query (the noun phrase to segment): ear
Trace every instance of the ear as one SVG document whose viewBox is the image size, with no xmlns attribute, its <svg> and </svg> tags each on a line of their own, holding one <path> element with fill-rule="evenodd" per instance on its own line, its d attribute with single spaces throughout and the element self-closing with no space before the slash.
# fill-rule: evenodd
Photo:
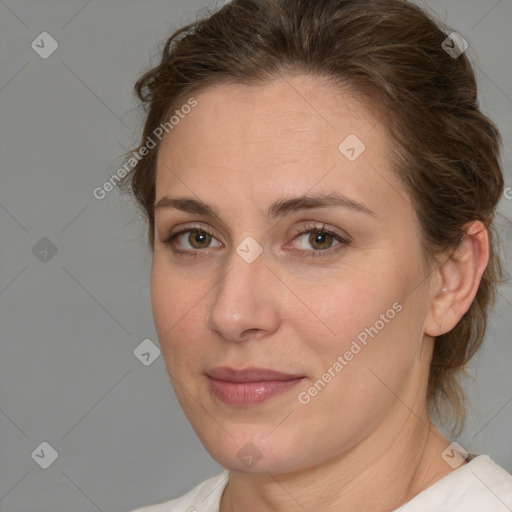
<svg viewBox="0 0 512 512">
<path fill-rule="evenodd" d="M 464 226 L 466 234 L 460 245 L 436 271 L 438 278 L 433 280 L 436 284 L 431 302 L 430 312 L 425 324 L 425 334 L 434 337 L 439 336 L 452 330 L 468 310 L 476 295 L 481 279 L 489 260 L 489 238 L 487 229 L 481 221 L 473 221 Z"/>
</svg>

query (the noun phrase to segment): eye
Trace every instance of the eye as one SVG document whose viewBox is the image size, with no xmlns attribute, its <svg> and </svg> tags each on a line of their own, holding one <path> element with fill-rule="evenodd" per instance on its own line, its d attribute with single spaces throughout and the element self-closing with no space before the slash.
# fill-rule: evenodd
<svg viewBox="0 0 512 512">
<path fill-rule="evenodd" d="M 338 250 L 336 247 L 342 245 L 348 245 L 350 240 L 332 231 L 325 229 L 325 226 L 318 227 L 320 226 L 313 225 L 312 227 L 304 231 L 299 231 L 297 236 L 293 239 L 298 241 L 298 247 L 294 247 L 302 251 L 307 253 L 311 253 L 306 256 L 327 256 Z"/>
<path fill-rule="evenodd" d="M 197 250 L 206 249 L 212 247 L 219 247 L 223 245 L 215 239 L 212 233 L 202 227 L 193 226 L 175 233 L 172 233 L 163 243 L 172 247 L 173 250 L 178 253 L 186 253 L 195 254 Z M 213 246 L 209 245 L 214 241 L 218 242 Z"/>
<path fill-rule="evenodd" d="M 304 226 L 309 229 L 295 230 L 298 235 L 293 238 L 292 242 L 298 241 L 298 247 L 291 245 L 291 248 L 301 253 L 305 253 L 304 257 L 309 257 L 328 256 L 338 250 L 338 246 L 345 246 L 350 244 L 350 238 L 341 235 L 330 230 L 325 229 L 325 225 L 319 226 L 313 224 L 309 226 Z M 207 228 L 200 226 L 190 226 L 185 229 L 170 234 L 168 238 L 161 242 L 169 246 L 175 253 L 192 256 L 197 256 L 201 250 L 208 249 L 214 247 L 222 247 L 222 245 Z"/>
</svg>

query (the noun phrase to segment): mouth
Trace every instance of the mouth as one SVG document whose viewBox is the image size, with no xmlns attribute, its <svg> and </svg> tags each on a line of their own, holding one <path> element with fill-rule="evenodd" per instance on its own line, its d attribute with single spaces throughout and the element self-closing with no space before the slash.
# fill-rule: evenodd
<svg viewBox="0 0 512 512">
<path fill-rule="evenodd" d="M 279 395 L 289 390 L 294 387 L 306 378 L 302 375 L 295 375 L 262 368 L 250 368 L 242 370 L 238 370 L 228 367 L 217 367 L 206 372 L 210 385 L 210 389 L 214 396 L 223 402 L 229 405 L 238 405 L 243 406 L 259 404 Z"/>
</svg>

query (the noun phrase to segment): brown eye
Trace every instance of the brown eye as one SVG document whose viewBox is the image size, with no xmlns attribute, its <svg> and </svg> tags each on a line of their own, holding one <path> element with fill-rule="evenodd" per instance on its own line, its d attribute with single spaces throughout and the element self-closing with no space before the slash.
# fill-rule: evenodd
<svg viewBox="0 0 512 512">
<path fill-rule="evenodd" d="M 202 249 L 208 247 L 212 239 L 212 235 L 204 231 L 200 230 L 189 230 L 188 241 L 191 246 L 196 249 Z"/>
<path fill-rule="evenodd" d="M 341 237 L 325 230 L 316 228 L 317 229 L 312 229 L 302 232 L 297 238 L 297 245 L 299 249 L 311 252 L 319 252 L 328 250 L 344 241 Z"/>
<path fill-rule="evenodd" d="M 178 253 L 186 253 L 192 255 L 198 254 L 201 249 L 207 249 L 215 247 L 221 247 L 222 245 L 214 236 L 214 235 L 205 229 L 198 227 L 191 227 L 170 235 L 163 243 L 170 246 L 172 250 Z"/>
<path fill-rule="evenodd" d="M 304 230 L 297 229 L 298 234 L 293 240 L 293 246 L 301 252 L 303 257 L 325 257 L 333 255 L 343 248 L 349 246 L 351 242 L 351 238 L 326 229 L 324 226 L 318 226 L 314 225 L 305 226 Z"/>
<path fill-rule="evenodd" d="M 325 249 L 329 249 L 334 241 L 334 237 L 330 234 L 321 230 L 316 231 L 311 231 L 309 235 L 309 242 L 314 249 L 324 250 Z"/>
</svg>

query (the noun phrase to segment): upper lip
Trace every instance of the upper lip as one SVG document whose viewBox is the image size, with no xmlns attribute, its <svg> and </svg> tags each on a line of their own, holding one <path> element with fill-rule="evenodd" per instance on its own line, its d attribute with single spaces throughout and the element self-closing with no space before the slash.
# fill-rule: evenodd
<svg viewBox="0 0 512 512">
<path fill-rule="evenodd" d="M 299 375 L 289 374 L 269 369 L 251 367 L 253 368 L 242 369 L 238 370 L 230 367 L 225 366 L 223 367 L 217 367 L 207 371 L 206 374 L 210 377 L 219 380 L 230 382 L 256 382 L 278 380 L 284 381 L 302 378 L 303 376 Z"/>
</svg>

